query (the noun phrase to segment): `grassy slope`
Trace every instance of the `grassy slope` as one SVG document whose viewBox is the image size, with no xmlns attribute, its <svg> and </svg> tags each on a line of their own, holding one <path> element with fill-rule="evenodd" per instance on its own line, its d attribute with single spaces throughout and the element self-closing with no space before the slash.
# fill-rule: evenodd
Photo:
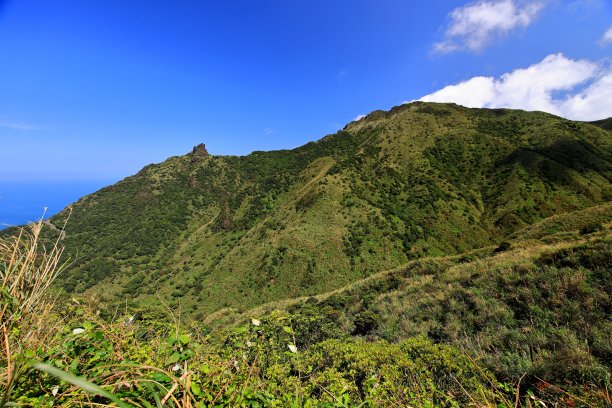
<svg viewBox="0 0 612 408">
<path fill-rule="evenodd" d="M 229 307 L 244 308 L 275 300 L 328 291 L 422 256 L 455 254 L 496 243 L 508 235 L 552 215 L 578 210 L 609 201 L 612 196 L 612 140 L 608 132 L 590 124 L 568 121 L 548 114 L 506 110 L 479 110 L 450 105 L 416 103 L 395 108 L 388 112 L 376 111 L 338 133 L 290 151 L 256 152 L 244 157 L 213 156 L 193 162 L 190 155 L 170 158 L 162 164 L 148 166 L 136 175 L 82 199 L 74 205 L 65 240 L 68 252 L 79 254 L 64 284 L 69 291 L 93 293 L 104 300 L 139 303 L 157 302 L 158 294 L 171 305 L 181 304 L 186 313 L 198 315 Z M 51 221 L 59 226 L 68 212 L 63 212 Z"/>
<path fill-rule="evenodd" d="M 529 227 L 507 249 L 491 246 L 460 255 L 418 259 L 398 268 L 378 273 L 339 289 L 312 297 L 303 297 L 265 304 L 242 313 L 234 309 L 224 309 L 210 315 L 205 322 L 210 327 L 232 327 L 254 317 L 264 319 L 281 311 L 291 314 L 302 348 L 328 337 L 356 336 L 372 340 L 383 339 L 393 342 L 416 336 L 425 336 L 437 343 L 445 343 L 466 351 L 492 371 L 501 380 L 517 383 L 524 374 L 523 382 L 529 387 L 543 380 L 556 384 L 608 384 L 610 372 L 612 325 L 609 318 L 612 307 L 612 287 L 609 282 L 609 274 L 612 267 L 612 212 L 606 212 L 596 231 L 588 233 L 579 223 L 593 211 L 589 209 L 566 215 L 563 227 L 553 234 L 547 233 L 549 225 L 558 223 L 558 216 L 537 225 Z"/>
<path fill-rule="evenodd" d="M 101 320 L 96 306 L 71 301 L 56 309 L 57 315 L 46 314 L 41 329 L 51 339 L 27 354 L 105 387 L 120 397 L 149 402 L 173 393 L 179 400 L 188 398 L 184 387 L 191 387 L 194 400 L 212 401 L 229 406 L 250 406 L 249 401 L 275 406 L 357 406 L 515 406 L 515 398 L 523 406 L 610 406 L 609 388 L 612 327 L 610 319 L 612 292 L 609 276 L 612 265 L 612 213 L 606 204 L 551 217 L 517 232 L 508 244 L 494 245 L 451 256 L 421 258 L 389 271 L 379 272 L 328 293 L 262 305 L 244 312 L 228 309 L 210 315 L 206 321 L 190 322 L 190 327 L 173 327 L 160 321 L 160 315 L 178 315 L 177 311 L 161 308 L 134 314 L 131 309 L 113 316 L 112 322 Z M 58 379 L 30 370 L 15 385 L 14 397 L 24 404 L 73 406 L 104 401 L 69 387 Z M 188 380 L 174 384 L 168 375 L 179 358 Z M 145 387 L 153 379 L 166 387 Z M 296 345 L 298 353 L 288 352 L 288 345 Z"/>
</svg>

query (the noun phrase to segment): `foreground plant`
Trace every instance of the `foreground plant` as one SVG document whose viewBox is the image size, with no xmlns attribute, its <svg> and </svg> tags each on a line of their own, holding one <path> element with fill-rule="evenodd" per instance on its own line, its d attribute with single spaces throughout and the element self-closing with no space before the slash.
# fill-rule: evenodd
<svg viewBox="0 0 612 408">
<path fill-rule="evenodd" d="M 38 242 L 43 223 L 37 223 L 1 241 L 0 253 L 2 337 L 0 363 L 2 406 L 61 407 L 105 406 L 201 408 L 210 406 L 237 407 L 356 407 L 395 406 L 452 407 L 461 406 L 509 408 L 545 406 L 608 407 L 610 403 L 608 368 L 588 356 L 606 355 L 609 322 L 595 315 L 587 321 L 602 322 L 600 331 L 588 341 L 588 354 L 584 353 L 571 333 L 564 335 L 573 323 L 562 316 L 579 316 L 578 310 L 596 311 L 589 299 L 607 302 L 608 296 L 597 295 L 610 271 L 609 238 L 593 237 L 587 242 L 568 244 L 541 252 L 530 267 L 511 261 L 520 247 L 495 255 L 496 264 L 454 264 L 452 259 L 431 259 L 412 263 L 394 275 L 382 275 L 379 281 L 371 280 L 318 302 L 315 297 L 285 310 L 250 313 L 232 324 L 181 323 L 171 309 L 130 309 L 109 319 L 100 313 L 98 300 L 85 298 L 53 303 L 45 292 L 65 265 L 60 262 L 61 250 L 57 242 L 45 250 Z M 398 273 L 415 287 L 424 271 L 437 271 L 446 290 L 453 289 L 453 308 L 448 308 L 442 329 L 469 329 L 471 320 L 483 325 L 493 318 L 508 317 L 503 313 L 490 314 L 491 307 L 473 310 L 462 306 L 462 300 L 479 307 L 478 294 L 471 286 L 450 285 L 459 272 L 472 277 L 471 284 L 478 285 L 476 272 L 486 277 L 499 276 L 490 299 L 525 299 L 534 312 L 540 307 L 539 318 L 565 327 L 517 325 L 530 329 L 512 332 L 513 320 L 493 321 L 490 325 L 503 335 L 527 332 L 559 336 L 539 345 L 531 372 L 528 366 L 516 381 L 498 366 L 508 360 L 493 335 L 484 338 L 482 330 L 470 333 L 478 347 L 467 347 L 458 340 L 453 343 L 436 342 L 424 335 L 416 337 L 383 329 L 392 314 L 374 306 L 375 293 L 385 293 L 400 288 Z M 419 301 L 397 303 L 397 310 L 418 322 Z M 540 304 L 536 289 L 548 289 L 548 303 Z M 422 293 L 433 293 L 440 289 L 430 285 Z M 174 324 L 164 322 L 160 315 L 173 318 Z M 453 276 L 442 274 L 453 265 Z M 516 352 L 517 346 L 508 346 L 505 352 Z M 486 295 L 486 284 L 476 286 Z M 548 318 L 541 310 L 557 313 Z M 484 353 L 485 343 L 494 352 Z"/>
<path fill-rule="evenodd" d="M 43 228 L 43 219 L 20 229 L 17 234 L 0 239 L 0 350 L 0 406 L 4 406 L 10 398 L 12 389 L 15 383 L 28 367 L 26 354 L 41 347 L 55 332 L 50 316 L 53 300 L 48 297 L 48 289 L 57 276 L 65 269 L 66 263 L 62 261 L 63 248 L 59 243 L 60 237 L 49 247 L 42 245 L 40 235 Z"/>
</svg>

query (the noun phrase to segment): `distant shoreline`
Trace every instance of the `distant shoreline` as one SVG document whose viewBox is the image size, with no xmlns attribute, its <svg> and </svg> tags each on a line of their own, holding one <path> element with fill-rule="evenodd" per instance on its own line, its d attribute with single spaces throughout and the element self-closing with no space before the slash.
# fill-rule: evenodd
<svg viewBox="0 0 612 408">
<path fill-rule="evenodd" d="M 12 181 L 0 180 L 0 230 L 38 220 L 45 212 L 45 218 L 51 217 L 73 202 L 84 196 L 116 182 L 116 180 L 18 180 Z"/>
</svg>

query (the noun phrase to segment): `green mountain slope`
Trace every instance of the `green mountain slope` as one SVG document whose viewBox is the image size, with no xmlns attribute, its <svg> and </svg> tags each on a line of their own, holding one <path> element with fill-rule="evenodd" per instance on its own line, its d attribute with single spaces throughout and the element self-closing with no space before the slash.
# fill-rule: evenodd
<svg viewBox="0 0 612 408">
<path fill-rule="evenodd" d="M 209 327 L 234 327 L 254 317 L 266 321 L 283 316 L 291 317 L 299 349 L 306 349 L 329 338 L 378 340 L 383 339 L 393 343 L 419 336 L 466 351 L 495 374 L 498 379 L 516 384 L 521 380 L 526 387 L 542 387 L 542 381 L 558 384 L 587 384 L 597 387 L 608 383 L 610 374 L 612 323 L 609 318 L 612 302 L 609 274 L 612 267 L 612 214 L 609 203 L 596 211 L 605 222 L 597 221 L 595 231 L 580 226 L 580 221 L 594 214 L 591 208 L 547 219 L 539 226 L 527 227 L 527 235 L 546 232 L 551 225 L 563 224 L 557 231 L 536 239 L 514 238 L 509 245 L 483 248 L 460 255 L 417 259 L 397 268 L 380 272 L 328 293 L 268 303 L 242 313 L 232 309 L 225 309 L 208 316 L 205 322 Z"/>
<path fill-rule="evenodd" d="M 592 124 L 570 121 L 544 113 L 507 110 L 469 109 L 450 104 L 411 103 L 387 111 L 375 111 L 362 120 L 348 124 L 342 131 L 292 150 L 253 153 L 242 157 L 208 155 L 201 147 L 186 156 L 173 157 L 160 164 L 147 166 L 135 175 L 75 202 L 63 242 L 75 260 L 62 283 L 69 292 L 87 292 L 106 302 L 157 302 L 159 297 L 172 306 L 180 305 L 187 314 L 206 314 L 226 307 L 245 308 L 276 300 L 329 291 L 418 257 L 455 254 L 492 244 L 550 216 L 606 203 L 612 198 L 612 139 L 609 132 Z M 54 226 L 63 225 L 69 213 L 67 209 L 50 220 Z"/>
</svg>

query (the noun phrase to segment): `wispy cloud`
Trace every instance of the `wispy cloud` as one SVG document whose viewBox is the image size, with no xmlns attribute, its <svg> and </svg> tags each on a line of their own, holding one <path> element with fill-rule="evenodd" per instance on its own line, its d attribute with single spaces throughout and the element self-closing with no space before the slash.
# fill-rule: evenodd
<svg viewBox="0 0 612 408">
<path fill-rule="evenodd" d="M 265 128 L 264 128 L 263 132 L 267 135 L 272 135 L 277 133 L 277 130 L 274 128 L 270 126 L 269 126 Z"/>
<path fill-rule="evenodd" d="M 354 121 L 358 121 L 366 117 L 366 115 L 364 114 L 360 114 L 356 116 L 353 120 Z"/>
<path fill-rule="evenodd" d="M 612 26 L 610 26 L 605 33 L 601 37 L 599 42 L 601 46 L 606 46 L 610 44 L 612 44 Z"/>
<path fill-rule="evenodd" d="M 339 82 L 343 82 L 349 74 L 349 71 L 344 69 L 340 69 L 342 70 L 339 70 L 336 76 L 338 81 Z"/>
<path fill-rule="evenodd" d="M 576 0 L 565 5 L 566 9 L 572 12 L 587 11 L 591 11 L 599 9 L 605 6 L 604 1 L 608 0 Z"/>
<path fill-rule="evenodd" d="M 12 121 L 2 117 L 0 117 L 0 128 L 5 128 L 17 130 L 28 131 L 34 131 L 43 130 L 44 128 L 43 126 L 36 124 L 25 122 L 16 121 Z"/>
<path fill-rule="evenodd" d="M 538 63 L 506 73 L 497 78 L 478 76 L 456 84 L 447 86 L 433 93 L 420 98 L 421 101 L 442 102 L 452 102 L 469 107 L 502 108 L 509 108 L 544 111 L 575 120 L 595 120 L 612 116 L 612 66 L 607 62 L 596 62 L 588 60 L 576 60 L 570 59 L 561 54 L 551 54 Z"/>
<path fill-rule="evenodd" d="M 496 39 L 505 35 L 516 29 L 527 26 L 533 22 L 544 5 L 542 2 L 531 1 L 518 4 L 513 0 L 493 0 L 489 1 L 480 1 L 455 9 L 449 14 L 450 22 L 445 32 L 445 37 L 443 41 L 433 44 L 432 54 L 444 54 L 456 51 L 467 50 L 473 52 L 479 52 Z"/>
</svg>

